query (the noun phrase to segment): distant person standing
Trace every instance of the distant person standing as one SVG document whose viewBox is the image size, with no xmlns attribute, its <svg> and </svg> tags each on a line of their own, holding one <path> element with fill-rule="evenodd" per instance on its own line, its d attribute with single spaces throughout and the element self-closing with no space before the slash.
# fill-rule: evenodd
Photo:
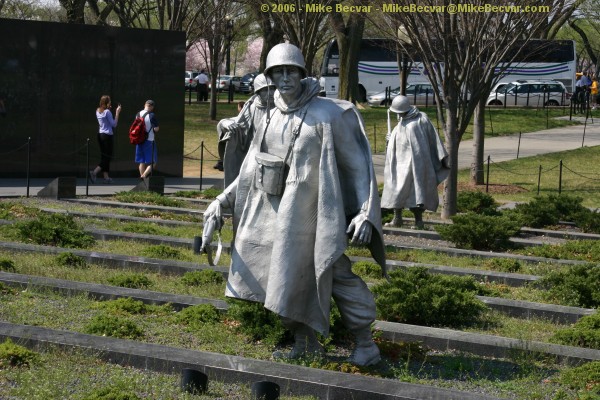
<svg viewBox="0 0 600 400">
<path fill-rule="evenodd" d="M 154 112 L 155 102 L 152 100 L 146 100 L 144 109 L 137 113 L 136 117 L 143 117 L 148 135 L 147 140 L 140 144 L 136 144 L 135 157 L 135 162 L 139 164 L 140 179 L 144 179 L 151 175 L 157 163 L 157 148 L 155 138 L 155 133 L 159 131 L 159 125 Z"/>
<path fill-rule="evenodd" d="M 207 75 L 206 74 L 205 70 L 201 70 L 200 74 L 194 79 L 196 79 L 198 83 L 197 84 L 198 100 L 201 101 L 208 101 L 208 87 L 209 79 Z"/>
<path fill-rule="evenodd" d="M 598 102 L 599 89 L 598 84 L 598 79 L 595 73 L 592 77 L 592 82 L 590 88 L 590 90 L 592 110 L 596 110 Z"/>
<path fill-rule="evenodd" d="M 121 104 L 116 109 L 116 113 L 114 119 L 110 110 L 111 106 L 111 98 L 107 95 L 103 95 L 100 99 L 99 106 L 96 111 L 96 115 L 99 125 L 99 129 L 97 138 L 101 154 L 99 163 L 94 170 L 89 170 L 90 179 L 92 183 L 96 183 L 97 175 L 101 172 L 103 173 L 104 183 L 108 184 L 113 182 L 109 175 L 110 169 L 110 162 L 113 156 L 114 140 L 114 128 L 116 128 L 121 110 Z"/>
</svg>

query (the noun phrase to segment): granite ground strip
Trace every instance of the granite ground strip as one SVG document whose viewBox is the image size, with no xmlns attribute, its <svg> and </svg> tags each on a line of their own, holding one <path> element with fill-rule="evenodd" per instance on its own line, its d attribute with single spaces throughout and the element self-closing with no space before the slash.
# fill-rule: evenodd
<svg viewBox="0 0 600 400">
<path fill-rule="evenodd" d="M 9 338 L 16 343 L 32 348 L 42 348 L 57 346 L 63 349 L 82 349 L 109 362 L 167 373 L 177 373 L 184 368 L 191 368 L 199 370 L 208 375 L 209 379 L 218 381 L 250 384 L 260 380 L 268 380 L 279 384 L 283 394 L 310 395 L 329 400 L 419 400 L 423 399 L 490 400 L 494 397 L 448 389 L 443 389 L 430 386 L 398 382 L 398 381 L 310 368 L 282 363 L 251 359 L 235 356 L 143 343 L 129 340 L 82 334 L 37 327 L 5 323 L 0 321 L 0 338 L 4 339 Z"/>
</svg>

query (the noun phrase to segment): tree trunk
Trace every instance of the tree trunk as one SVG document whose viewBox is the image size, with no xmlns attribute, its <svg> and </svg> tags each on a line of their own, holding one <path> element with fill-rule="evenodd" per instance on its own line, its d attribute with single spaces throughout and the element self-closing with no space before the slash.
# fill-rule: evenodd
<svg viewBox="0 0 600 400">
<path fill-rule="evenodd" d="M 479 100 L 474 113 L 473 132 L 473 148 L 471 168 L 470 179 L 471 184 L 476 185 L 480 185 L 484 184 L 484 173 L 483 168 L 484 146 L 485 122 L 485 103 L 486 99 L 482 96 Z"/>
<path fill-rule="evenodd" d="M 271 19 L 270 14 L 261 12 L 259 7 L 252 7 L 254 14 L 258 21 L 261 28 L 263 40 L 264 41 L 261 53 L 259 70 L 264 71 L 266 64 L 266 59 L 270 50 L 276 45 L 283 42 L 283 31 L 277 22 L 277 21 Z"/>
<path fill-rule="evenodd" d="M 365 24 L 365 17 L 357 13 L 352 13 L 345 24 L 341 13 L 332 13 L 330 16 L 330 22 L 335 33 L 339 51 L 339 68 L 338 91 L 338 98 L 354 102 L 359 99 L 358 82 L 358 61 L 361 42 Z"/>
<path fill-rule="evenodd" d="M 443 207 L 441 215 L 442 219 L 447 219 L 456 214 L 458 187 L 457 189 L 458 175 L 458 150 L 460 142 L 458 135 L 457 107 L 449 104 L 446 110 L 445 139 L 445 146 L 449 156 L 450 174 L 444 183 L 443 198 Z"/>
<path fill-rule="evenodd" d="M 67 17 L 67 23 L 85 24 L 84 12 L 85 4 L 87 0 L 59 0 L 61 6 L 65 9 Z"/>
<path fill-rule="evenodd" d="M 597 65 L 598 59 L 594 50 L 585 32 L 577 25 L 575 20 L 569 20 L 569 26 L 578 33 L 581 38 L 587 53 L 593 65 Z"/>
</svg>

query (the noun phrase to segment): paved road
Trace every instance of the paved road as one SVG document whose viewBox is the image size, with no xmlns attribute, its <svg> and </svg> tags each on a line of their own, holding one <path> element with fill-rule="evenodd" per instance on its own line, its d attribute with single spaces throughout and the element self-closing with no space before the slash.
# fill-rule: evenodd
<svg viewBox="0 0 600 400">
<path fill-rule="evenodd" d="M 527 133 L 523 133 L 519 142 L 519 136 L 507 136 L 485 139 L 484 157 L 490 156 L 493 162 L 507 161 L 518 157 L 522 158 L 542 154 L 574 149 L 584 146 L 600 146 L 600 118 L 593 120 L 588 120 L 587 125 L 583 125 L 585 120 L 581 119 L 582 125 L 572 126 Z M 107 195 L 122 191 L 129 191 L 138 184 L 138 180 L 133 178 L 115 178 L 115 183 L 110 185 L 100 184 L 90 185 L 86 192 L 85 179 L 77 179 L 77 195 Z M 0 197 L 26 196 L 28 192 L 26 179 L 0 179 Z M 200 180 L 196 177 L 186 177 L 182 178 L 165 178 L 165 193 L 173 193 L 180 190 L 195 190 L 200 188 Z M 471 164 L 472 141 L 463 141 L 460 146 L 458 163 L 459 169 L 469 168 Z M 373 158 L 378 182 L 383 182 L 383 173 L 385 158 L 385 154 L 375 154 Z M 34 196 L 53 179 L 31 179 L 28 195 Z M 211 175 L 203 178 L 203 188 L 219 184 L 222 180 L 222 173 L 216 171 Z"/>
</svg>

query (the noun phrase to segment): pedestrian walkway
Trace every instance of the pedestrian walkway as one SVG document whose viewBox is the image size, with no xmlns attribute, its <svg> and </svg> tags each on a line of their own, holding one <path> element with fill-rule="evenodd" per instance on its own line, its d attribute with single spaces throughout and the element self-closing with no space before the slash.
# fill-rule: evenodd
<svg viewBox="0 0 600 400">
<path fill-rule="evenodd" d="M 489 155 L 493 163 L 543 154 L 576 149 L 585 146 L 591 147 L 600 145 L 600 118 L 586 120 L 581 117 L 574 117 L 583 124 L 526 133 L 519 135 L 486 138 L 484 148 L 484 162 Z M 116 178 L 113 184 L 91 184 L 86 188 L 86 178 L 77 179 L 77 196 L 95 196 L 110 195 L 122 191 L 131 191 L 140 181 L 135 178 Z M 20 179 L 0 179 L 0 197 L 7 197 L 36 196 L 38 192 L 54 179 L 49 178 L 45 179 L 41 178 L 31 179 L 28 190 L 26 178 Z M 166 177 L 164 190 L 165 194 L 171 194 L 180 190 L 200 190 L 200 179 L 196 177 L 171 178 Z M 473 140 L 462 141 L 459 148 L 458 169 L 470 168 L 472 162 Z M 385 153 L 373 154 L 373 160 L 376 176 L 379 183 L 383 182 Z M 216 171 L 210 175 L 203 177 L 202 189 L 222 184 L 223 173 Z"/>
</svg>

